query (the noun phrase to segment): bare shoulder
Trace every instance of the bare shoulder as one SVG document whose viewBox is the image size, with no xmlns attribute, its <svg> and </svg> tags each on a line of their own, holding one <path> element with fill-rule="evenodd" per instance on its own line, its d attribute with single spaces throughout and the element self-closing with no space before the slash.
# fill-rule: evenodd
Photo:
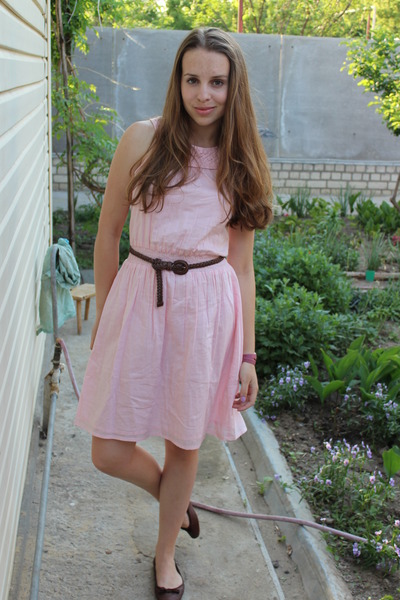
<svg viewBox="0 0 400 600">
<path fill-rule="evenodd" d="M 138 121 L 129 126 L 124 133 L 120 141 L 120 147 L 121 145 L 125 153 L 127 153 L 131 161 L 132 165 L 143 156 L 148 149 L 154 136 L 155 128 L 151 120 L 147 120 L 145 121 Z"/>
</svg>

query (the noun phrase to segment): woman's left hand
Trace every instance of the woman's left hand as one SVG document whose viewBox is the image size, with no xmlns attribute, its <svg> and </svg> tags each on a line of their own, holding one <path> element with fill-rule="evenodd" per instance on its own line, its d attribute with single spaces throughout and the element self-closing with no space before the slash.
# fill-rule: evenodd
<svg viewBox="0 0 400 600">
<path fill-rule="evenodd" d="M 240 390 L 236 395 L 233 407 L 239 411 L 243 411 L 246 410 L 255 404 L 258 391 L 258 381 L 255 366 L 244 361 L 241 366 L 239 374 Z"/>
</svg>

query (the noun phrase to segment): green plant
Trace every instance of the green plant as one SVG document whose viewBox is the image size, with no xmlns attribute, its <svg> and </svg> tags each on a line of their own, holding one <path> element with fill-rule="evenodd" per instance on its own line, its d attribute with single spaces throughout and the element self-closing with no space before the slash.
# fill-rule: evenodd
<svg viewBox="0 0 400 600">
<path fill-rule="evenodd" d="M 352 342 L 344 356 L 339 358 L 328 352 L 321 349 L 322 356 L 328 381 L 320 381 L 318 370 L 315 362 L 311 359 L 311 364 L 313 372 L 313 377 L 306 377 L 317 391 L 331 383 L 335 383 L 331 390 L 342 392 L 346 389 L 359 388 L 363 399 L 367 400 L 372 387 L 379 383 L 385 383 L 388 387 L 390 399 L 395 398 L 400 390 L 400 347 L 379 348 L 372 350 L 364 346 L 365 336 L 362 336 Z"/>
<path fill-rule="evenodd" d="M 262 482 L 258 481 L 256 481 L 256 483 L 258 487 L 258 492 L 262 497 L 265 493 L 267 484 L 270 484 L 273 480 L 274 479 L 270 476 L 265 476 L 267 477 L 264 477 Z"/>
<path fill-rule="evenodd" d="M 397 395 L 398 390 L 394 388 L 390 392 L 385 384 L 378 383 L 371 388 L 370 392 L 363 394 L 364 398 L 358 403 L 357 412 L 363 420 L 360 423 L 360 428 L 363 434 L 370 440 L 377 443 L 391 443 L 400 441 L 400 405 L 394 399 Z"/>
<path fill-rule="evenodd" d="M 400 226 L 400 213 L 386 202 L 382 202 L 380 206 L 375 205 L 371 199 L 365 199 L 358 202 L 356 206 L 358 222 L 367 234 L 371 234 L 381 232 L 388 234 L 393 234 Z"/>
<path fill-rule="evenodd" d="M 260 377 L 268 377 L 277 372 L 278 366 L 284 364 L 294 367 L 300 363 L 308 360 L 310 356 L 320 357 L 320 347 L 336 352 L 347 347 L 349 337 L 358 336 L 367 328 L 371 336 L 375 332 L 369 328 L 364 319 L 357 319 L 352 315 L 329 314 L 322 306 L 321 300 L 317 294 L 306 290 L 297 284 L 284 288 L 269 300 L 257 296 L 256 326 L 257 352 L 259 356 L 259 363 L 258 370 Z"/>
<path fill-rule="evenodd" d="M 382 262 L 382 258 L 384 254 L 387 249 L 387 244 L 384 235 L 377 233 L 370 238 L 369 238 L 365 247 L 365 253 L 367 269 L 373 271 L 378 270 Z"/>
<path fill-rule="evenodd" d="M 281 204 L 282 210 L 290 210 L 291 214 L 295 214 L 299 218 L 304 218 L 310 215 L 310 211 L 313 205 L 313 202 L 310 198 L 311 194 L 311 190 L 306 186 L 301 188 L 299 187 L 294 195 L 290 196 L 289 200 L 282 202 L 279 198 L 278 202 Z"/>
<path fill-rule="evenodd" d="M 255 242 L 254 261 L 257 293 L 267 299 L 271 298 L 273 292 L 275 294 L 289 285 L 299 284 L 309 291 L 318 293 L 322 306 L 332 312 L 348 312 L 352 293 L 350 283 L 339 267 L 331 262 L 324 252 L 316 247 L 305 242 L 300 247 L 297 241 L 293 244 L 292 240 L 275 238 L 270 232 L 257 234 Z M 274 282 L 273 287 L 270 282 Z"/>
<path fill-rule="evenodd" d="M 287 408 L 290 410 L 300 411 L 308 399 L 311 391 L 305 375 L 310 365 L 311 364 L 307 361 L 294 367 L 286 366 L 279 367 L 276 375 L 272 375 L 267 382 L 262 383 L 255 406 L 257 412 L 261 418 L 274 421 L 278 413 Z"/>
<path fill-rule="evenodd" d="M 363 314 L 367 317 L 369 321 L 381 323 L 387 321 L 400 322 L 400 281 L 396 280 L 388 284 L 386 288 L 382 289 L 372 289 L 363 294 L 357 295 L 357 301 L 354 307 L 358 314 Z"/>
<path fill-rule="evenodd" d="M 375 564 L 388 573 L 400 566 L 400 551 L 398 539 L 400 532 L 400 522 L 396 520 L 391 526 L 387 525 L 388 504 L 395 499 L 394 479 L 386 477 L 380 472 L 369 470 L 369 460 L 372 456 L 370 448 L 364 443 L 352 446 L 345 440 L 324 442 L 325 447 L 322 456 L 322 463 L 309 475 L 302 478 L 299 483 L 303 496 L 318 514 L 325 513 L 332 519 L 335 527 L 367 539 L 367 543 L 354 543 L 350 551 L 349 543 L 330 538 L 330 543 L 340 551 L 350 554 L 369 565 Z"/>
<path fill-rule="evenodd" d="M 384 451 L 382 457 L 383 455 L 384 468 L 386 473 L 388 477 L 392 477 L 397 474 L 400 470 L 400 447 L 395 446 L 388 451 Z"/>
<path fill-rule="evenodd" d="M 357 201 L 361 197 L 361 192 L 353 192 L 350 185 L 349 186 L 348 182 L 345 189 L 341 188 L 339 194 L 337 202 L 340 210 L 340 217 L 346 217 L 348 213 L 352 214 L 354 210 L 354 207 Z"/>
</svg>

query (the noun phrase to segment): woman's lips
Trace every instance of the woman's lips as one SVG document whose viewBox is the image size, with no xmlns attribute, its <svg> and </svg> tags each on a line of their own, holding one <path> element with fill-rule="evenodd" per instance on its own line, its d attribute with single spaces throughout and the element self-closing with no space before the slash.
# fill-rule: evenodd
<svg viewBox="0 0 400 600">
<path fill-rule="evenodd" d="M 205 116 L 211 113 L 214 109 L 214 107 L 207 107 L 205 108 L 195 107 L 196 112 L 201 115 Z"/>
</svg>

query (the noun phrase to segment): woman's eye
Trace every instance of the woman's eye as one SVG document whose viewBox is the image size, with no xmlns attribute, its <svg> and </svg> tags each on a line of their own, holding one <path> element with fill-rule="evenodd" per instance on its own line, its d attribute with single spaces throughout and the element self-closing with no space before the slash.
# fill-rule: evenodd
<svg viewBox="0 0 400 600">
<path fill-rule="evenodd" d="M 187 81 L 188 84 L 194 84 L 198 81 L 194 78 L 189 78 Z"/>
<path fill-rule="evenodd" d="M 214 86 L 219 87 L 224 85 L 224 81 L 222 80 L 214 80 L 214 83 L 213 81 Z"/>
</svg>

